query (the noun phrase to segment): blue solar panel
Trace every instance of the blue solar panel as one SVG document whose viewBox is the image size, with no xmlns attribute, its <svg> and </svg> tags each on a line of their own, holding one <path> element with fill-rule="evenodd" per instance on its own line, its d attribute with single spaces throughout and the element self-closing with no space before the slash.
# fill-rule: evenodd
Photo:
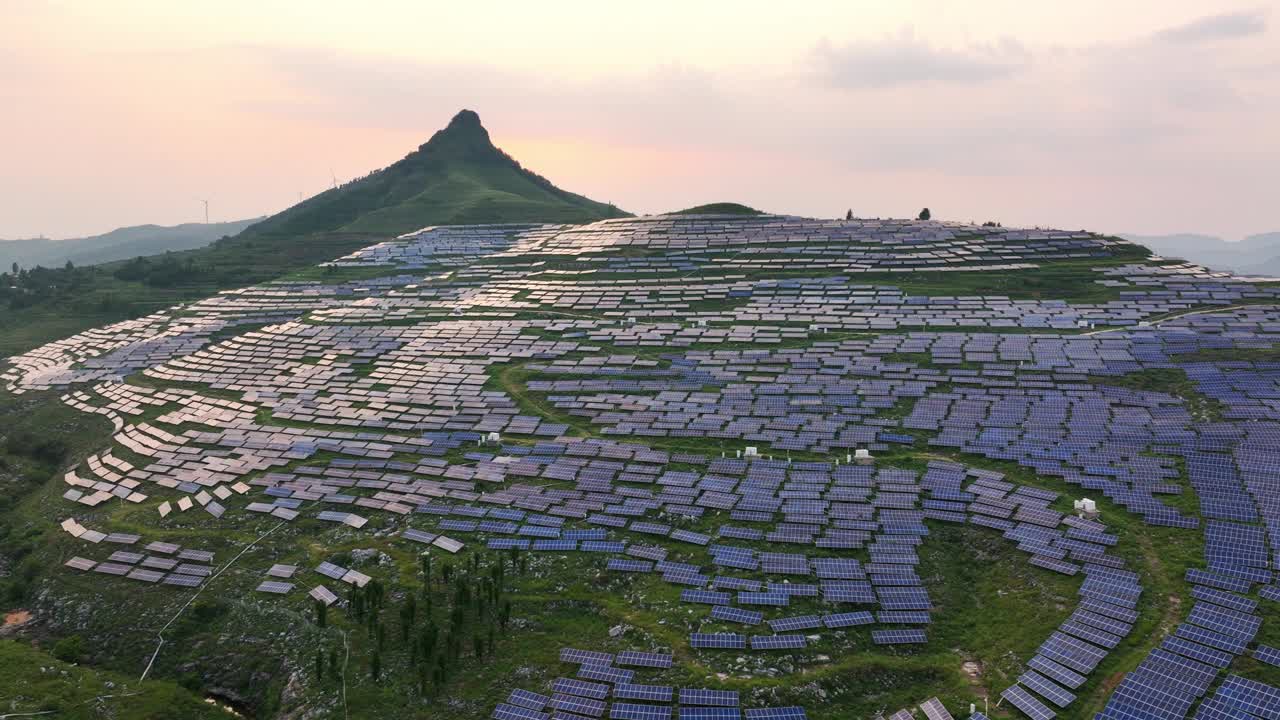
<svg viewBox="0 0 1280 720">
<path fill-rule="evenodd" d="M 838 628 L 869 624 L 873 623 L 874 619 L 871 612 L 867 611 L 859 611 L 845 613 L 829 614 L 822 617 L 822 621 L 825 626 L 829 628 Z"/>
<path fill-rule="evenodd" d="M 1018 682 L 1030 689 L 1042 697 L 1048 700 L 1060 708 L 1065 707 L 1075 700 L 1075 695 L 1058 685 L 1048 678 L 1033 670 L 1029 670 L 1018 678 Z"/>
<path fill-rule="evenodd" d="M 610 683 L 631 683 L 634 678 L 635 671 L 629 670 L 624 670 L 606 665 L 583 664 L 576 675 L 580 678 Z"/>
<path fill-rule="evenodd" d="M 557 711 L 573 713 L 584 716 L 598 717 L 602 715 L 607 707 L 606 702 L 567 694 L 555 694 L 552 698 L 552 707 Z"/>
<path fill-rule="evenodd" d="M 805 647 L 805 635 L 756 635 L 750 637 L 751 650 L 798 649 Z"/>
<path fill-rule="evenodd" d="M 550 716 L 549 713 L 539 712 L 526 707 L 504 704 L 499 704 L 495 709 L 491 715 L 492 720 L 549 720 Z"/>
<path fill-rule="evenodd" d="M 669 686 L 630 684 L 619 684 L 614 687 L 614 699 L 646 700 L 650 702 L 671 703 L 674 697 L 674 689 Z"/>
<path fill-rule="evenodd" d="M 509 704 L 521 706 L 536 710 L 543 710 L 550 702 L 550 698 L 546 696 L 521 689 L 517 689 L 512 691 L 507 701 Z"/>
<path fill-rule="evenodd" d="M 617 654 L 615 661 L 616 665 L 656 668 L 670 668 L 673 663 L 673 656 L 668 654 L 634 651 L 622 651 Z"/>
<path fill-rule="evenodd" d="M 552 682 L 552 690 L 557 693 L 576 695 L 599 700 L 607 697 L 609 690 L 609 685 L 581 680 L 565 678 L 558 678 Z"/>
<path fill-rule="evenodd" d="M 802 707 L 796 706 L 790 706 L 786 707 L 745 709 L 745 720 L 807 720 L 807 715 Z"/>
<path fill-rule="evenodd" d="M 1033 720 L 1048 720 L 1056 714 L 1041 702 L 1037 700 L 1021 687 L 1015 685 L 1008 688 L 1000 694 L 1003 697 Z"/>
<path fill-rule="evenodd" d="M 1056 662 L 1038 654 L 1028 661 L 1028 666 L 1067 688 L 1076 689 L 1083 685 L 1088 678 Z"/>
<path fill-rule="evenodd" d="M 780 618 L 768 621 L 770 628 L 776 632 L 780 632 L 818 628 L 822 626 L 822 619 L 816 615 L 807 615 L 784 618 Z"/>
<path fill-rule="evenodd" d="M 610 709 L 610 720 L 670 720 L 672 716 L 672 708 L 652 705 L 644 705 L 636 703 L 614 703 Z"/>
<path fill-rule="evenodd" d="M 695 633 L 690 635 L 690 645 L 695 648 L 716 649 L 745 649 L 747 644 L 744 636 L 731 633 Z"/>
<path fill-rule="evenodd" d="M 880 645 L 903 644 L 918 644 L 927 642 L 927 636 L 924 630 L 878 630 L 872 631 L 872 639 L 874 644 Z"/>
<path fill-rule="evenodd" d="M 763 614 L 760 612 L 748 611 L 737 608 L 720 605 L 713 607 L 710 616 L 715 619 L 751 625 L 756 625 L 763 621 Z"/>
<path fill-rule="evenodd" d="M 692 705 L 735 707 L 740 704 L 739 693 L 735 691 L 729 691 L 691 688 L 679 689 L 679 704 L 684 705 Z"/>
<path fill-rule="evenodd" d="M 720 707 L 681 707 L 678 714 L 679 720 L 740 720 L 741 712 L 738 708 Z"/>
<path fill-rule="evenodd" d="M 1259 645 L 1253 652 L 1253 657 L 1262 662 L 1275 666 L 1280 666 L 1280 649 L 1266 645 Z"/>
</svg>

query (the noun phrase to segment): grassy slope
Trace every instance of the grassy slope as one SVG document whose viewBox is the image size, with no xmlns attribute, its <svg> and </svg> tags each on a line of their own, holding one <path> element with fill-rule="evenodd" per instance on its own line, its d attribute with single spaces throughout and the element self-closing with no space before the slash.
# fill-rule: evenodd
<svg viewBox="0 0 1280 720">
<path fill-rule="evenodd" d="M 152 720 L 227 719 L 234 716 L 203 701 L 195 695 L 171 682 L 151 681 L 140 684 L 134 679 L 119 674 L 86 668 L 54 659 L 40 649 L 13 640 L 0 640 L 0 685 L 0 717 L 12 712 L 14 718 L 24 713 L 74 720 L 87 720 L 109 717 L 119 720 Z"/>
</svg>

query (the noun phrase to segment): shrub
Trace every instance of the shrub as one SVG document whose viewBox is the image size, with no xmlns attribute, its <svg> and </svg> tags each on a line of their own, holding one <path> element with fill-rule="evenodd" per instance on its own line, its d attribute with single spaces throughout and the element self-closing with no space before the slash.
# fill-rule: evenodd
<svg viewBox="0 0 1280 720">
<path fill-rule="evenodd" d="M 78 663 L 83 655 L 84 651 L 83 644 L 84 646 L 83 638 L 79 635 L 73 635 L 60 639 L 53 647 L 51 653 L 57 659 L 70 663 Z"/>
</svg>

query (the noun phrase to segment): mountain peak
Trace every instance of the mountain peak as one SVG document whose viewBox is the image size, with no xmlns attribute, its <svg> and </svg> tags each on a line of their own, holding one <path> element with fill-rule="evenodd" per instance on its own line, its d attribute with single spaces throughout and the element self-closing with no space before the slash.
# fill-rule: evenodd
<svg viewBox="0 0 1280 720">
<path fill-rule="evenodd" d="M 465 128 L 476 129 L 483 129 L 479 115 L 474 111 L 467 109 L 462 109 L 454 116 L 448 125 L 446 129 L 461 129 Z"/>
<path fill-rule="evenodd" d="M 468 109 L 463 109 L 454 116 L 446 127 L 434 133 L 428 142 L 419 147 L 420 151 L 434 150 L 448 152 L 459 150 L 465 150 L 497 153 L 497 149 L 493 146 L 487 130 L 482 125 L 478 114 Z"/>
</svg>

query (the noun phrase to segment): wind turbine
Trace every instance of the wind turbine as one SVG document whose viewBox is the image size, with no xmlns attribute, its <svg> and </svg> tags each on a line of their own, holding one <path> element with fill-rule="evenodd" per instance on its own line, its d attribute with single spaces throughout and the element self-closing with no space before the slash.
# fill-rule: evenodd
<svg viewBox="0 0 1280 720">
<path fill-rule="evenodd" d="M 204 204 L 204 223 L 209 224 L 209 199 L 197 199 Z"/>
</svg>

